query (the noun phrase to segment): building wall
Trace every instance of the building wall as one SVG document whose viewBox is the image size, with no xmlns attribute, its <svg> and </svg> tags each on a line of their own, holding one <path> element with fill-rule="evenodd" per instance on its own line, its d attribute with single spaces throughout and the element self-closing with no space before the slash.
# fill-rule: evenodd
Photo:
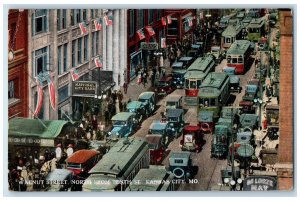
<svg viewBox="0 0 300 201">
<path fill-rule="evenodd" d="M 8 115 L 9 119 L 15 117 L 27 117 L 29 108 L 28 107 L 28 94 L 27 90 L 22 90 L 27 88 L 28 79 L 27 70 L 27 62 L 28 58 L 27 51 L 27 19 L 27 10 L 21 11 L 14 9 L 9 10 L 8 21 L 9 37 L 8 50 L 13 50 L 15 56 L 13 60 L 8 62 L 8 79 L 9 83 L 13 83 L 14 92 L 13 95 L 8 97 L 9 102 L 8 111 Z"/>
<path fill-rule="evenodd" d="M 293 58 L 294 54 L 293 49 L 293 18 L 291 10 L 282 10 L 279 12 L 280 22 L 280 76 L 280 108 L 279 112 L 280 118 L 280 130 L 279 155 L 279 162 L 277 170 L 278 175 L 279 179 L 279 189 L 284 190 L 288 190 L 292 188 L 293 184 L 293 163 L 294 143 L 293 114 L 294 110 L 293 103 L 293 87 L 294 89 L 293 81 L 293 64 L 294 66 Z"/>
<path fill-rule="evenodd" d="M 74 68 L 78 71 L 81 81 L 88 81 L 96 78 L 92 77 L 92 73 L 95 68 L 94 58 L 98 56 L 103 56 L 103 65 L 102 70 L 112 70 L 114 75 L 115 88 L 119 88 L 118 77 L 120 70 L 120 63 L 125 63 L 120 61 L 120 55 L 121 49 L 115 48 L 119 51 L 114 52 L 113 45 L 115 46 L 120 43 L 119 38 L 122 33 L 117 30 L 117 35 L 114 30 L 120 27 L 120 18 L 125 16 L 117 16 L 120 10 L 93 9 L 76 9 L 73 13 L 70 8 L 66 10 L 66 28 L 59 30 L 58 27 L 58 9 L 52 9 L 47 11 L 47 18 L 48 28 L 45 32 L 37 34 L 33 34 L 33 29 L 32 18 L 37 10 L 29 10 L 28 17 L 29 21 L 28 25 L 29 35 L 28 51 L 29 57 L 29 73 L 32 78 L 36 75 L 33 71 L 34 55 L 35 51 L 45 47 L 49 47 L 49 56 L 47 64 L 47 67 L 53 76 L 56 93 L 56 110 L 53 110 L 50 105 L 49 98 L 48 86 L 47 82 L 43 82 L 44 90 L 43 111 L 44 115 L 40 118 L 47 119 L 59 119 L 58 114 L 61 112 L 71 115 L 74 111 L 74 97 L 72 97 L 72 79 L 70 75 L 70 69 Z M 107 14 L 117 15 L 113 19 L 113 26 L 106 26 L 103 20 L 102 30 L 98 31 L 95 30 L 94 21 L 104 17 Z M 82 35 L 78 24 L 83 21 L 83 17 L 72 25 L 71 23 L 71 19 L 77 19 L 77 15 L 73 14 L 80 11 L 82 15 L 85 10 L 86 10 L 87 16 L 85 21 L 88 29 L 88 34 Z M 58 64 L 58 57 L 59 49 L 62 45 L 66 45 L 67 53 L 66 55 L 67 67 L 59 73 Z M 37 88 L 35 80 L 31 79 L 28 86 L 29 96 L 29 103 L 31 108 L 35 108 L 35 104 L 34 97 L 37 91 Z M 75 60 L 78 60 L 79 54 L 82 58 L 82 62 L 76 62 L 73 66 L 72 61 L 72 55 L 75 55 Z M 84 61 L 84 43 L 87 42 L 87 59 Z M 98 34 L 98 41 L 96 45 L 93 36 Z M 72 54 L 72 44 L 75 44 L 75 54 Z M 80 41 L 81 39 L 81 54 L 78 52 Z M 97 45 L 98 51 L 91 52 Z M 113 60 L 118 61 L 113 66 Z M 97 14 L 92 17 L 92 12 Z M 85 41 L 85 37 L 89 37 L 87 41 Z M 59 13 L 62 13 L 62 9 L 60 9 Z M 33 117 L 31 112 L 30 117 Z"/>
</svg>

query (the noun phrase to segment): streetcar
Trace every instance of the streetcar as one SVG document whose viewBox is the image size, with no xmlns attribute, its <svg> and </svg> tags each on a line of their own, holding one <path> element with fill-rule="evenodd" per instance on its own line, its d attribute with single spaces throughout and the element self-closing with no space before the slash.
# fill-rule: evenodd
<svg viewBox="0 0 300 201">
<path fill-rule="evenodd" d="M 226 49 L 230 48 L 231 44 L 235 42 L 235 40 L 239 40 L 243 38 L 243 27 L 240 25 L 238 24 L 234 26 L 233 25 L 229 25 L 222 33 L 221 46 L 222 49 Z"/>
<path fill-rule="evenodd" d="M 266 35 L 266 27 L 265 20 L 262 18 L 253 18 L 247 28 L 248 32 L 248 40 L 252 41 L 257 42 L 264 36 Z"/>
<path fill-rule="evenodd" d="M 207 75 L 207 76 L 202 83 L 202 84 L 199 89 L 198 98 L 199 102 L 199 111 L 214 111 L 213 115 L 214 119 L 218 118 L 222 106 L 226 104 L 230 96 L 229 77 L 226 73 L 220 72 L 212 72 Z"/>
<path fill-rule="evenodd" d="M 252 50 L 251 46 L 250 41 L 246 40 L 236 40 L 231 46 L 228 50 L 226 54 L 227 66 L 230 67 L 234 67 L 236 70 L 236 74 L 244 74 L 251 60 L 250 58 Z"/>
<path fill-rule="evenodd" d="M 118 141 L 89 172 L 90 176 L 86 179 L 82 186 L 82 190 L 86 192 L 93 191 L 125 191 L 129 184 L 133 179 L 136 175 L 140 169 L 149 167 L 149 149 L 148 144 L 146 141 L 139 139 L 127 139 L 123 138 Z"/>
<path fill-rule="evenodd" d="M 185 97 L 186 104 L 190 105 L 194 105 L 197 101 L 197 97 L 199 88 L 200 87 L 202 82 L 205 78 L 210 72 L 214 71 L 215 63 L 212 56 L 208 56 L 208 57 L 199 58 L 194 61 L 192 65 L 188 68 L 186 73 L 184 77 L 185 79 L 185 86 L 184 86 L 186 98 Z"/>
</svg>

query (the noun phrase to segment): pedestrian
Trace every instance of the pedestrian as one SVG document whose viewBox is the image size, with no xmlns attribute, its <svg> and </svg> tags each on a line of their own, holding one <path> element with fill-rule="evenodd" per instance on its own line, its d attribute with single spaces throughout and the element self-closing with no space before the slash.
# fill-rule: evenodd
<svg viewBox="0 0 300 201">
<path fill-rule="evenodd" d="M 115 105 L 117 97 L 117 93 L 115 89 L 114 92 L 113 91 L 112 95 L 113 102 Z"/>
<path fill-rule="evenodd" d="M 147 80 L 147 76 L 145 72 L 143 75 L 143 82 L 144 88 L 146 88 Z"/>
<path fill-rule="evenodd" d="M 74 150 L 73 151 L 73 146 L 74 145 L 70 144 L 69 143 L 68 148 L 66 152 L 67 153 L 67 157 L 69 157 L 73 154 Z"/>
<path fill-rule="evenodd" d="M 61 143 L 60 143 L 58 144 L 57 145 L 55 151 L 55 156 L 58 162 L 61 158 L 62 156 L 62 154 Z"/>
<path fill-rule="evenodd" d="M 119 101 L 119 108 L 120 112 L 124 111 L 123 108 L 123 106 L 122 101 Z"/>
<path fill-rule="evenodd" d="M 110 115 L 108 110 L 105 110 L 104 114 L 105 118 L 105 125 L 108 126 L 109 124 L 109 117 Z"/>
<path fill-rule="evenodd" d="M 124 93 L 124 94 L 128 94 L 127 93 L 128 86 L 126 82 L 125 81 L 123 85 Z"/>
<path fill-rule="evenodd" d="M 123 100 L 123 95 L 120 89 L 117 94 L 117 99 L 118 97 L 119 102 Z"/>
<path fill-rule="evenodd" d="M 162 76 L 165 77 L 166 73 L 166 72 L 165 68 L 163 68 L 161 69 L 162 73 Z"/>
</svg>

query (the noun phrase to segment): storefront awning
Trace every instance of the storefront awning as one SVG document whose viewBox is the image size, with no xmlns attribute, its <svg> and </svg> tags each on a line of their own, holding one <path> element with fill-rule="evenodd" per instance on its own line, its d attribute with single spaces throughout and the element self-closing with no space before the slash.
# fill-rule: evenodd
<svg viewBox="0 0 300 201">
<path fill-rule="evenodd" d="M 55 138 L 61 133 L 62 129 L 65 125 L 69 123 L 69 122 L 61 120 L 42 120 L 41 119 L 42 123 L 37 119 L 16 118 L 12 118 L 14 119 L 9 120 L 9 125 L 8 136 L 11 137 L 35 137 L 43 139 L 53 139 Z"/>
</svg>

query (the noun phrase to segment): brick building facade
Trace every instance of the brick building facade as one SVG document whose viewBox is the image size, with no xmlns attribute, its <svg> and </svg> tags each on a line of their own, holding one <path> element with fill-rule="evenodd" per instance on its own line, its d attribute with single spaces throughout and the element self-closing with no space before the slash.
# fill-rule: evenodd
<svg viewBox="0 0 300 201">
<path fill-rule="evenodd" d="M 9 119 L 15 117 L 28 117 L 28 110 L 29 112 L 28 103 L 28 91 L 23 89 L 26 89 L 28 85 L 28 76 L 27 63 L 28 59 L 27 48 L 28 25 L 27 20 L 28 20 L 27 11 L 23 10 L 11 9 L 8 15 L 8 30 L 9 34 L 8 49 L 11 53 L 11 57 L 8 62 L 8 115 Z"/>
<path fill-rule="evenodd" d="M 280 118 L 280 135 L 279 152 L 278 156 L 280 161 L 275 165 L 277 171 L 278 179 L 278 190 L 293 190 L 293 180 L 294 148 L 294 133 L 293 124 L 294 120 L 293 116 L 294 112 L 293 89 L 294 89 L 293 70 L 294 62 L 293 58 L 294 54 L 293 49 L 293 16 L 291 10 L 279 10 L 280 28 L 280 93 L 280 108 L 279 112 Z"/>
</svg>

